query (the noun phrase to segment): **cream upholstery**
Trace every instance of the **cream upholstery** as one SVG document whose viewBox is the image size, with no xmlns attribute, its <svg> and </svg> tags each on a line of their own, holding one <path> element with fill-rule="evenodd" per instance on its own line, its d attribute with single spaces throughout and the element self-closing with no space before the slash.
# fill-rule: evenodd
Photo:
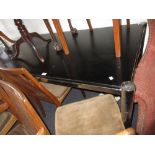
<svg viewBox="0 0 155 155">
<path fill-rule="evenodd" d="M 70 104 L 57 108 L 56 113 L 55 122 L 56 134 L 107 134 L 114 134 L 121 130 L 125 129 L 122 121 L 120 111 L 118 106 L 113 96 L 111 95 L 106 95 L 102 96 L 98 96 L 90 99 L 84 100 Z"/>
<path fill-rule="evenodd" d="M 0 113 L 0 135 L 4 135 L 8 133 L 8 132 L 14 124 L 15 124 L 16 120 L 15 116 L 13 115 L 9 112 L 4 112 Z"/>
<path fill-rule="evenodd" d="M 57 97 L 60 102 L 62 102 L 67 94 L 68 94 L 71 89 L 70 87 L 67 87 L 59 85 L 51 84 L 43 82 L 40 82 L 41 84 L 53 94 Z"/>
</svg>

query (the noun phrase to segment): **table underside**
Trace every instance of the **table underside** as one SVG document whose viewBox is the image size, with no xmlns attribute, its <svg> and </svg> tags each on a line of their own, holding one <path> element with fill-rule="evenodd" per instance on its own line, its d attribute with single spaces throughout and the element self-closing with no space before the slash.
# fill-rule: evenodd
<svg viewBox="0 0 155 155">
<path fill-rule="evenodd" d="M 116 58 L 115 55 L 114 47 L 113 32 L 112 27 L 99 28 L 95 28 L 92 34 L 89 30 L 79 30 L 77 36 L 73 36 L 70 32 L 64 32 L 70 51 L 70 55 L 65 55 L 62 50 L 61 52 L 57 52 L 54 50 L 52 42 L 48 43 L 41 40 L 37 38 L 33 38 L 36 46 L 45 59 L 45 63 L 40 63 L 36 57 L 32 50 L 27 43 L 23 43 L 20 48 L 20 54 L 17 60 L 10 60 L 5 53 L 0 55 L 1 62 L 8 67 L 24 67 L 28 70 L 35 76 L 47 79 L 49 83 L 53 83 L 60 84 L 80 88 L 103 92 L 115 94 L 120 94 L 120 84 L 124 81 L 132 80 L 132 76 L 137 63 L 142 54 L 142 50 L 146 27 L 146 24 L 135 24 L 130 26 L 130 30 L 128 32 L 126 26 L 122 26 L 121 31 L 122 53 L 121 58 Z M 43 37 L 46 38 L 50 38 L 49 34 L 44 34 Z M 44 73 L 47 75 L 42 75 Z"/>
</svg>

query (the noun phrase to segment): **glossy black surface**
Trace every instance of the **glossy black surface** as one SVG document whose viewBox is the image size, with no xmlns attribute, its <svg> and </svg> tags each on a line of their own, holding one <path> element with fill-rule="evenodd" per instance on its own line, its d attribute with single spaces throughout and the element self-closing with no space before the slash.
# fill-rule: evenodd
<svg viewBox="0 0 155 155">
<path fill-rule="evenodd" d="M 133 72 L 134 64 L 139 55 L 141 55 L 143 43 L 143 38 L 145 31 L 146 26 L 134 24 L 130 28 L 128 32 L 126 26 L 122 26 L 122 58 L 115 58 L 114 47 L 113 34 L 112 27 L 94 29 L 94 32 L 92 33 L 88 30 L 79 30 L 77 36 L 73 36 L 70 32 L 65 32 L 65 36 L 67 40 L 70 51 L 70 54 L 67 56 L 61 52 L 57 53 L 53 48 L 52 43 L 48 44 L 38 39 L 34 39 L 36 46 L 40 49 L 41 53 L 44 57 L 45 63 L 43 64 L 39 62 L 27 44 L 23 44 L 21 47 L 21 51 L 18 60 L 11 61 L 4 57 L 5 53 L 1 54 L 1 61 L 5 66 L 10 67 L 24 67 L 28 69 L 31 73 L 37 76 L 48 78 L 50 83 L 57 83 L 66 85 L 70 85 L 74 87 L 81 87 L 85 89 L 85 85 L 79 86 L 82 84 L 89 84 L 90 88 L 86 88 L 95 90 L 96 86 L 102 87 L 106 87 L 112 89 L 120 90 L 120 84 L 124 81 L 130 80 Z M 44 35 L 44 37 L 49 38 L 49 35 Z M 46 73 L 46 76 L 42 75 L 42 73 Z M 101 91 L 97 87 L 97 91 Z"/>
</svg>

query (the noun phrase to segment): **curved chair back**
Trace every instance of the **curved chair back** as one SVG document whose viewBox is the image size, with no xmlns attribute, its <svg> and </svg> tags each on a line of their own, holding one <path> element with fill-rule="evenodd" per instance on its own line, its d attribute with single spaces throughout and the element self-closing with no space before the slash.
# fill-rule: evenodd
<svg viewBox="0 0 155 155">
<path fill-rule="evenodd" d="M 11 83 L 16 85 L 16 86 L 22 90 L 22 92 L 28 96 L 33 96 L 33 98 L 37 100 L 38 103 L 41 100 L 45 101 L 52 102 L 57 106 L 60 106 L 61 103 L 58 100 L 56 96 L 55 96 L 50 92 L 40 83 L 24 68 L 0 68 L 0 78 Z"/>
<path fill-rule="evenodd" d="M 13 85 L 4 81 L 0 80 L 0 94 L 1 94 L 3 99 L 7 102 L 10 110 L 16 117 L 19 121 L 26 129 L 28 133 L 33 135 L 38 133 L 38 134 L 42 133 L 43 134 L 49 134 L 48 130 L 47 129 L 42 121 L 28 100 L 22 92 L 17 88 Z"/>
</svg>

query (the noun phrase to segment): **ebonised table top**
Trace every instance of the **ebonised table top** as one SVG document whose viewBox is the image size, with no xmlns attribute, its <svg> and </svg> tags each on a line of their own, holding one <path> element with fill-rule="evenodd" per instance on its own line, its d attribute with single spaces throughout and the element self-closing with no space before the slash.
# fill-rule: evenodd
<svg viewBox="0 0 155 155">
<path fill-rule="evenodd" d="M 0 53 L 0 59 L 2 64 L 8 67 L 24 67 L 34 75 L 48 80 L 48 82 L 65 85 L 97 91 L 118 94 L 120 93 L 120 86 L 123 81 L 127 81 L 132 79 L 132 74 L 134 73 L 135 65 L 140 57 L 142 53 L 143 44 L 145 33 L 146 28 L 146 24 L 135 24 L 130 26 L 130 30 L 128 32 L 126 26 L 122 26 L 121 36 L 122 44 L 122 58 L 115 58 L 113 35 L 112 27 L 98 28 L 94 29 L 93 34 L 88 30 L 79 30 L 77 36 L 72 36 L 71 32 L 65 32 L 65 36 L 70 50 L 70 55 L 64 55 L 63 52 L 55 52 L 53 48 L 52 43 L 47 43 L 34 37 L 34 41 L 40 52 L 45 58 L 45 63 L 40 63 L 33 53 L 30 47 L 24 42 L 21 47 L 21 51 L 18 59 L 14 60 L 9 59 L 6 53 Z M 48 34 L 46 35 L 42 35 L 46 38 L 50 38 Z"/>
</svg>

